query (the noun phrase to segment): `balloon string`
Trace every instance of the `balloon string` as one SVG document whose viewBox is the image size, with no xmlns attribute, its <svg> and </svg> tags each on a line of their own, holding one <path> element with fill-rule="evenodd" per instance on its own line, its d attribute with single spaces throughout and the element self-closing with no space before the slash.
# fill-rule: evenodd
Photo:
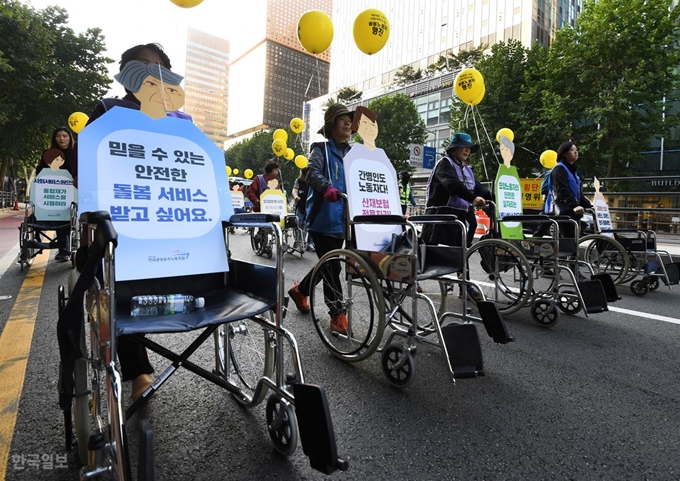
<svg viewBox="0 0 680 481">
<path fill-rule="evenodd" d="M 483 149 L 480 148 L 479 152 L 482 159 L 483 166 L 485 174 L 486 181 L 490 181 L 486 165 L 485 157 L 484 156 Z M 474 124 L 475 132 L 477 136 L 478 142 L 480 139 L 480 137 L 478 128 L 474 113 L 475 111 L 474 106 L 472 106 L 472 119 Z M 479 113 L 477 109 L 477 113 L 479 116 Z M 481 115 L 480 117 L 480 122 L 481 120 Z"/>
<path fill-rule="evenodd" d="M 489 145 L 493 146 L 493 144 L 488 132 L 483 121 L 483 119 L 477 107 L 477 112 L 479 116 L 480 122 L 482 125 L 483 130 L 486 136 L 489 143 Z M 493 154 L 498 165 L 502 164 L 501 163 L 498 157 L 494 148 L 492 146 L 491 150 Z"/>
<path fill-rule="evenodd" d="M 520 145 L 516 144 L 515 145 L 528 152 L 538 157 L 540 157 L 539 154 L 536 153 Z"/>
</svg>

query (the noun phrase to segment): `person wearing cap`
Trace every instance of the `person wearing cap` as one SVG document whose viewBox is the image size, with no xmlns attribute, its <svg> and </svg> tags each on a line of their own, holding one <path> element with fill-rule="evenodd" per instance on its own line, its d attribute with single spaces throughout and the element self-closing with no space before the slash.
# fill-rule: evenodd
<svg viewBox="0 0 680 481">
<path fill-rule="evenodd" d="M 312 238 L 319 259 L 332 250 L 342 248 L 345 238 L 345 207 L 340 195 L 346 193 L 343 159 L 350 149 L 348 141 L 353 132 L 352 127 L 354 113 L 341 104 L 331 104 L 324 114 L 324 126 L 317 132 L 327 138 L 326 142 L 316 142 L 311 145 L 307 177 L 309 189 L 306 208 L 306 227 Z M 339 333 L 346 333 L 348 326 L 346 312 L 343 307 L 342 290 L 340 286 L 340 265 L 328 263 L 329 272 L 324 277 L 324 297 L 329 310 L 331 329 Z M 310 310 L 307 300 L 312 288 L 311 281 L 312 268 L 299 284 L 295 283 L 288 293 L 300 312 L 309 314 Z"/>
<path fill-rule="evenodd" d="M 446 154 L 437 164 L 433 170 L 428 181 L 426 199 L 426 207 L 431 208 L 445 206 L 451 207 L 465 212 L 464 219 L 468 225 L 466 242 L 468 247 L 471 246 L 477 224 L 474 207 L 483 207 L 487 200 L 492 200 L 491 192 L 476 180 L 468 162 L 471 153 L 479 151 L 479 145 L 473 143 L 469 134 L 460 132 L 453 135 L 446 149 Z"/>
<path fill-rule="evenodd" d="M 417 205 L 414 198 L 411 188 L 410 183 L 411 174 L 409 170 L 404 170 L 400 172 L 401 183 L 399 181 L 399 189 L 401 206 L 402 210 L 402 214 L 405 215 L 407 211 L 409 203 L 414 207 Z"/>
</svg>

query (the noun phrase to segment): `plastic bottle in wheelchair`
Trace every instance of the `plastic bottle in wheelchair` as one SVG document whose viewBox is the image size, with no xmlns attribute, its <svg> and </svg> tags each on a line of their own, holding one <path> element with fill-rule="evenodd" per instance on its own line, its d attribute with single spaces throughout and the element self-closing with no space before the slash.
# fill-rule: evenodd
<svg viewBox="0 0 680 481">
<path fill-rule="evenodd" d="M 187 313 L 192 311 L 197 308 L 203 308 L 205 304 L 205 299 L 201 297 L 195 298 L 191 295 L 177 294 L 171 294 L 169 295 L 145 295 L 132 297 L 131 302 L 131 316 L 136 317 L 166 315 L 170 315 L 180 313 Z"/>
</svg>

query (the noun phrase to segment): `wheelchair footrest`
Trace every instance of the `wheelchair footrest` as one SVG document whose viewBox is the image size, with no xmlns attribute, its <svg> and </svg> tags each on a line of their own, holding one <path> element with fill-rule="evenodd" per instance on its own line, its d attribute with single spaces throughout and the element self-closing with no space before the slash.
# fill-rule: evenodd
<svg viewBox="0 0 680 481">
<path fill-rule="evenodd" d="M 587 313 L 596 313 L 608 311 L 607 296 L 600 279 L 594 279 L 594 280 L 579 282 L 578 287 L 584 302 L 584 308 Z"/>
<path fill-rule="evenodd" d="M 153 439 L 153 433 L 151 425 L 148 420 L 144 419 L 139 423 L 139 446 L 138 469 L 137 481 L 154 481 L 154 462 Z"/>
<path fill-rule="evenodd" d="M 295 400 L 295 406 L 300 436 L 304 453 L 310 458 L 310 466 L 314 469 L 328 475 L 339 469 L 343 471 L 349 467 L 347 461 L 338 458 L 334 431 L 325 392 L 322 387 L 308 384 L 295 383 L 292 388 Z"/>
<path fill-rule="evenodd" d="M 490 301 L 478 301 L 477 306 L 483 323 L 487 333 L 496 343 L 502 344 L 506 344 L 515 340 L 511 337 L 508 332 L 507 327 L 496 304 Z"/>
<path fill-rule="evenodd" d="M 23 243 L 24 247 L 34 249 L 44 250 L 48 250 L 57 247 L 57 243 L 47 243 L 29 240 L 24 240 Z"/>
<path fill-rule="evenodd" d="M 441 328 L 443 338 L 448 356 L 454 379 L 471 378 L 484 375 L 483 366 L 483 361 L 481 347 L 476 327 L 472 324 L 463 324 L 456 322 L 451 322 Z"/>
<path fill-rule="evenodd" d="M 680 281 L 680 263 L 676 262 L 677 263 L 665 263 L 664 266 L 667 276 L 667 280 L 664 276 L 660 276 L 665 285 L 677 285 Z"/>
<path fill-rule="evenodd" d="M 614 302 L 622 298 L 618 293 L 616 287 L 612 278 L 610 274 L 596 274 L 591 276 L 591 280 L 599 280 L 601 283 L 604 290 L 607 302 Z"/>
</svg>

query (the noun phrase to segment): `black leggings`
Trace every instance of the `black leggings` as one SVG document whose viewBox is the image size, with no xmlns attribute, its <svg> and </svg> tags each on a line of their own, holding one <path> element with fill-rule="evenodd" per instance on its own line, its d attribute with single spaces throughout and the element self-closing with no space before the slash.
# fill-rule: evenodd
<svg viewBox="0 0 680 481">
<path fill-rule="evenodd" d="M 340 264 L 336 262 L 326 264 L 326 272 L 323 273 L 324 285 L 324 297 L 329 310 L 331 317 L 343 311 L 342 304 L 342 289 L 340 279 Z M 343 248 L 344 239 L 330 236 L 315 232 L 310 232 L 319 259 L 332 250 Z M 298 289 L 304 296 L 309 296 L 312 287 L 311 282 L 312 268 L 298 285 Z"/>
</svg>

